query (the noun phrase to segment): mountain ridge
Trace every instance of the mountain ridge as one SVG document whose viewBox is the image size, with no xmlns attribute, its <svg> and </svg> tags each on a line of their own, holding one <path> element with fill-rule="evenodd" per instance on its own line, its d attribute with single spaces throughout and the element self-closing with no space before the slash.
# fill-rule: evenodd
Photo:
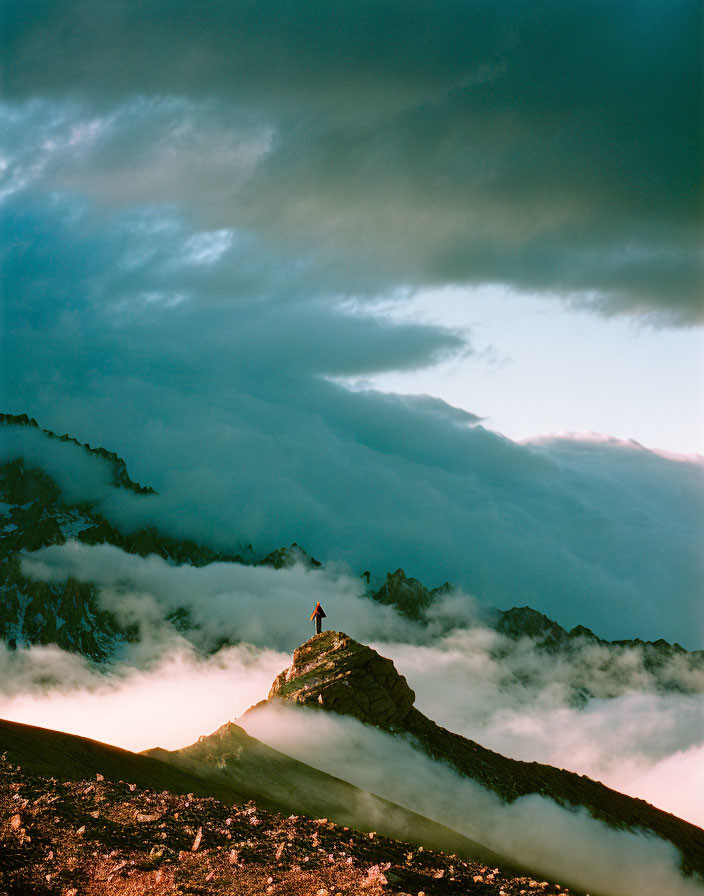
<svg viewBox="0 0 704 896">
<path fill-rule="evenodd" d="M 137 787 L 216 799 L 241 806 L 253 800 L 266 811 L 303 814 L 312 818 L 325 816 L 339 824 L 403 839 L 417 846 L 453 851 L 468 858 L 493 863 L 500 861 L 505 868 L 514 867 L 506 858 L 447 827 L 277 751 L 247 734 L 242 728 L 230 721 L 193 744 L 177 750 L 154 748 L 137 753 L 81 736 L 0 719 L 0 756 L 31 774 L 66 781 L 102 778 L 115 783 L 126 781 Z"/>
<path fill-rule="evenodd" d="M 276 892 L 293 896 L 406 896 L 465 896 L 470 892 L 490 896 L 519 896 L 538 891 L 545 896 L 581 896 L 558 884 L 483 863 L 333 823 L 327 819 L 274 813 L 250 801 L 245 806 L 188 792 L 181 794 L 109 779 L 99 774 L 87 778 L 65 781 L 40 776 L 0 755 L 0 889 L 9 896 L 65 896 L 69 894 L 177 896 L 188 893 L 258 896 Z"/>
<path fill-rule="evenodd" d="M 143 486 L 131 479 L 128 473 L 125 461 L 114 452 L 109 451 L 99 446 L 93 447 L 88 443 L 83 443 L 65 433 L 61 436 L 50 430 L 40 427 L 36 419 L 25 414 L 17 415 L 0 413 L 0 425 L 12 425 L 36 429 L 49 439 L 70 443 L 109 464 L 113 473 L 113 485 L 144 495 L 158 493 L 150 486 Z"/>
<path fill-rule="evenodd" d="M 528 794 L 538 794 L 566 807 L 584 807 L 595 818 L 614 828 L 645 829 L 674 844 L 681 851 L 684 871 L 704 876 L 704 831 L 641 800 L 621 794 L 590 778 L 544 764 L 511 759 L 438 725 L 414 707 L 414 693 L 389 660 L 341 632 L 328 631 L 314 636 L 294 651 L 292 665 L 277 676 L 267 699 L 254 706 L 249 712 L 261 711 L 268 703 L 285 703 L 351 717 L 395 736 L 411 736 L 429 758 L 447 763 L 459 774 L 476 781 L 508 803 Z"/>
</svg>

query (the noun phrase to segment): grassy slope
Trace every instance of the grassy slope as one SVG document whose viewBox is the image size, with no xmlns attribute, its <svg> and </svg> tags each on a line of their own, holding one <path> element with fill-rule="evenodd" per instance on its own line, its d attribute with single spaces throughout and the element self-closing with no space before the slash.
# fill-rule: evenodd
<svg viewBox="0 0 704 896">
<path fill-rule="evenodd" d="M 373 831 L 411 843 L 455 853 L 493 864 L 500 862 L 507 868 L 510 864 L 499 856 L 446 827 L 279 753 L 246 734 L 240 727 L 229 724 L 191 746 L 174 752 L 157 749 L 138 754 L 89 739 L 48 729 L 0 720 L 0 753 L 29 773 L 69 781 L 93 778 L 100 773 L 108 781 L 125 781 L 150 790 L 217 798 L 224 802 L 241 804 L 252 800 L 268 810 L 327 818 L 355 829 Z"/>
<path fill-rule="evenodd" d="M 508 860 L 448 828 L 416 813 L 360 789 L 345 781 L 318 770 L 273 749 L 251 737 L 239 726 L 229 723 L 214 733 L 183 749 L 171 752 L 159 749 L 148 751 L 148 755 L 157 758 L 215 782 L 223 781 L 248 790 L 249 797 L 265 808 L 317 817 L 326 817 L 339 824 L 363 831 L 372 831 L 419 845 L 507 866 Z"/>
<path fill-rule="evenodd" d="M 124 781 L 154 790 L 166 790 L 179 794 L 193 793 L 202 796 L 213 796 L 228 802 L 244 802 L 250 797 L 233 783 L 219 782 L 218 787 L 188 772 L 153 758 L 78 736 L 0 719 L 0 754 L 6 753 L 8 759 L 31 773 L 66 781 L 94 778 L 99 773 L 107 780 Z"/>
</svg>

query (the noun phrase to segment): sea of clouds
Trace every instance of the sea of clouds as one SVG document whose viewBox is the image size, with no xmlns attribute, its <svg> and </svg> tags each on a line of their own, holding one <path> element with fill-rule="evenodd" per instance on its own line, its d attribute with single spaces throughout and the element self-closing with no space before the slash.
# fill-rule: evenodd
<svg viewBox="0 0 704 896">
<path fill-rule="evenodd" d="M 326 623 L 391 657 L 416 693 L 416 706 L 438 723 L 498 751 L 520 759 L 542 761 L 588 775 L 701 825 L 704 821 L 697 771 L 704 759 L 704 678 L 702 671 L 675 654 L 655 678 L 638 647 L 610 651 L 589 643 L 570 656 L 539 652 L 529 637 L 514 642 L 484 624 L 485 609 L 469 595 L 456 591 L 438 598 L 430 624 L 416 623 L 364 596 L 365 581 L 339 570 L 281 569 L 220 563 L 201 568 L 173 565 L 153 555 L 142 559 L 107 545 L 90 546 L 70 542 L 25 556 L 23 572 L 43 581 L 63 581 L 68 576 L 97 584 L 100 604 L 112 610 L 122 624 L 137 625 L 140 638 L 104 669 L 54 647 L 0 648 L 0 716 L 70 731 L 136 749 L 183 746 L 240 714 L 266 696 L 276 674 L 289 664 L 291 651 L 310 635 L 309 612 L 319 599 L 328 613 Z M 188 609 L 191 629 L 179 633 L 166 617 L 177 608 Z M 663 693 L 663 680 L 675 690 Z"/>
<path fill-rule="evenodd" d="M 262 553 L 295 541 L 323 562 L 343 564 L 355 575 L 369 569 L 378 586 L 387 571 L 401 567 L 430 587 L 449 581 L 488 604 L 504 608 L 529 604 L 568 628 L 582 624 L 606 638 L 665 638 L 695 650 L 704 644 L 704 604 L 700 598 L 704 573 L 704 460 L 698 457 L 671 459 L 630 443 L 594 438 L 564 438 L 519 445 L 476 424 L 476 419 L 435 399 L 352 392 L 318 379 L 313 395 L 291 391 L 286 399 L 278 386 L 265 398 L 254 384 L 250 395 L 229 392 L 230 406 L 199 408 L 190 396 L 168 399 L 181 405 L 184 418 L 143 420 L 139 409 L 134 427 L 120 416 L 115 423 L 154 476 L 127 466 L 134 478 L 159 488 L 159 496 L 141 497 L 110 487 L 108 474 L 99 461 L 72 445 L 51 440 L 28 428 L 3 427 L 0 433 L 0 459 L 21 455 L 55 477 L 69 500 L 89 499 L 124 531 L 151 524 L 169 534 L 194 538 L 214 547 L 234 551 L 251 542 Z"/>
</svg>

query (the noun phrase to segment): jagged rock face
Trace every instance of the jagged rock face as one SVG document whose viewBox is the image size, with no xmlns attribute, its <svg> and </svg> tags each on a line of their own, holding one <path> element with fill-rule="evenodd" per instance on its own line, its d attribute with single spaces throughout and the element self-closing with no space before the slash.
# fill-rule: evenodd
<svg viewBox="0 0 704 896">
<path fill-rule="evenodd" d="M 4 414 L 0 413 L 0 425 L 4 425 L 28 427 L 40 431 L 49 439 L 55 439 L 62 442 L 70 442 L 88 453 L 100 458 L 108 464 L 112 472 L 113 485 L 125 488 L 139 494 L 156 494 L 155 490 L 148 486 L 143 486 L 131 479 L 128 474 L 125 461 L 114 452 L 108 451 L 101 447 L 91 447 L 88 443 L 84 444 L 66 434 L 59 436 L 52 431 L 40 428 L 35 418 L 29 418 L 27 414 L 18 415 Z"/>
<path fill-rule="evenodd" d="M 430 606 L 435 598 L 452 590 L 448 582 L 437 588 L 430 590 L 417 579 L 406 576 L 404 570 L 399 568 L 395 572 L 387 574 L 385 582 L 379 590 L 371 595 L 372 599 L 380 603 L 394 606 L 402 613 L 412 619 L 422 619 L 425 612 Z"/>
<path fill-rule="evenodd" d="M 298 564 L 311 569 L 319 568 L 322 564 L 316 559 L 307 554 L 307 552 L 296 543 L 293 543 L 290 548 L 284 547 L 279 548 L 271 552 L 261 561 L 261 565 L 273 566 L 275 569 L 290 568 Z"/>
<path fill-rule="evenodd" d="M 500 611 L 495 626 L 496 630 L 514 640 L 527 636 L 533 639 L 543 647 L 559 647 L 564 645 L 569 639 L 568 633 L 560 625 L 541 613 L 527 606 L 522 607 L 515 607 L 506 611 Z M 588 629 L 584 628 L 582 634 L 587 637 L 595 637 Z"/>
<path fill-rule="evenodd" d="M 278 676 L 269 692 L 269 700 L 286 700 L 351 716 L 363 722 L 387 729 L 400 727 L 413 705 L 416 693 L 408 686 L 405 678 L 397 672 L 392 661 L 379 655 L 376 651 L 355 641 L 344 633 L 327 631 L 313 637 L 294 652 L 292 665 Z"/>
</svg>

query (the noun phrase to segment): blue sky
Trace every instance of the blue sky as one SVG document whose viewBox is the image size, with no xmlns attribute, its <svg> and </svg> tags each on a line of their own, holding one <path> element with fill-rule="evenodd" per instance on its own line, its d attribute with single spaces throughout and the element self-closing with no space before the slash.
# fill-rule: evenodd
<svg viewBox="0 0 704 896">
<path fill-rule="evenodd" d="M 430 392 L 453 404 L 486 416 L 486 424 L 516 440 L 543 433 L 596 432 L 634 440 L 650 448 L 685 454 L 704 453 L 704 333 L 700 327 L 660 327 L 649 321 L 624 316 L 605 319 L 585 309 L 565 307 L 558 299 L 518 294 L 502 287 L 470 288 L 456 287 L 427 291 L 383 309 L 399 319 L 450 323 L 469 332 L 474 351 L 424 370 L 402 374 L 390 373 L 371 378 L 367 384 L 389 391 Z"/>
</svg>

